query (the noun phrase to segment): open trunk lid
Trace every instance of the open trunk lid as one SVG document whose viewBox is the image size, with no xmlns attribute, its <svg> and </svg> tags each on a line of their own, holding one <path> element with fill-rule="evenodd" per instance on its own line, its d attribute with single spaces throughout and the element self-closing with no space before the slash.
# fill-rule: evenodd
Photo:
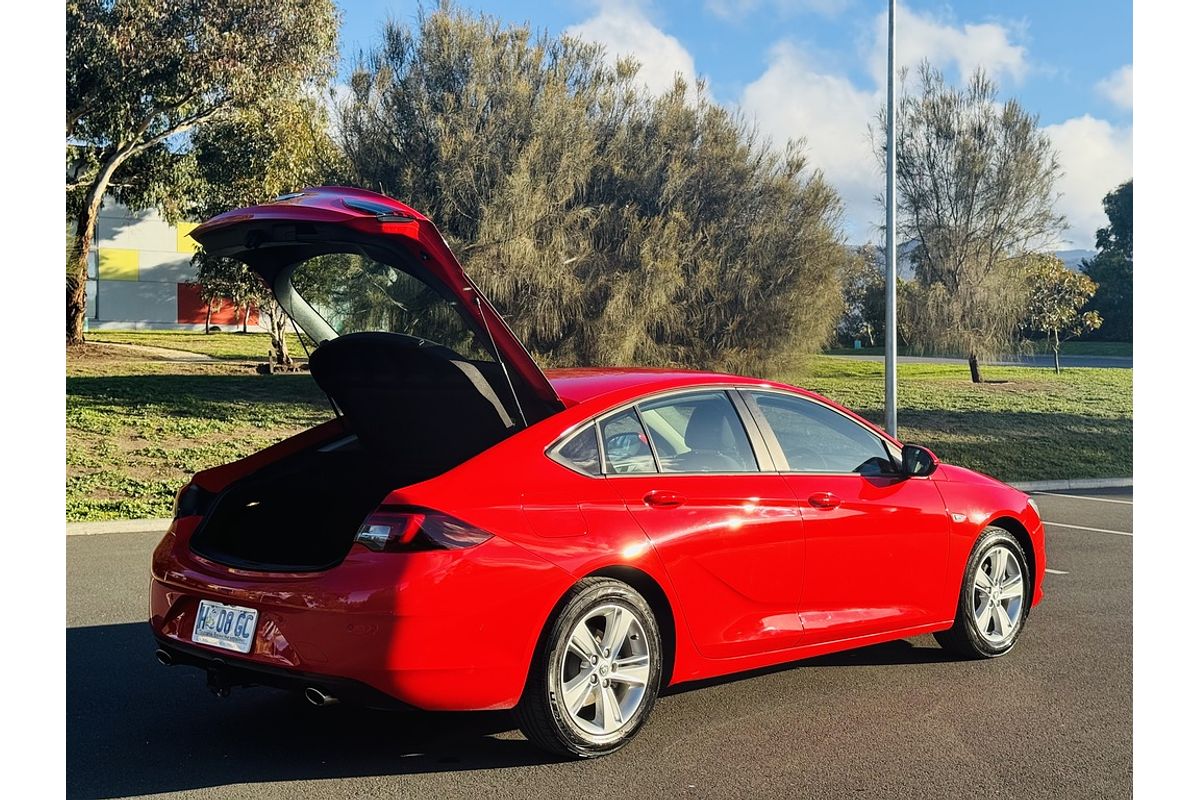
<svg viewBox="0 0 1200 800">
<path fill-rule="evenodd" d="M 485 343 L 489 343 L 516 395 L 537 400 L 535 404 L 517 402 L 527 425 L 560 411 L 564 405 L 540 368 L 495 309 L 463 269 L 432 222 L 411 207 L 378 193 L 347 187 L 310 187 L 262 205 L 233 210 L 212 218 L 196 228 L 191 234 L 210 254 L 240 260 L 267 282 L 283 309 L 318 344 L 339 335 L 291 284 L 291 271 L 310 258 L 333 253 L 359 253 L 415 276 L 445 297 Z"/>
</svg>

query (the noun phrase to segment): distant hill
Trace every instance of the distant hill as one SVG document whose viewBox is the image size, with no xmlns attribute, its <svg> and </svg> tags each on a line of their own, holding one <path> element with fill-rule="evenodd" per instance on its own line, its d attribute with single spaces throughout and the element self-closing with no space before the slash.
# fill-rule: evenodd
<svg viewBox="0 0 1200 800">
<path fill-rule="evenodd" d="M 1055 255 L 1059 258 L 1071 269 L 1079 273 L 1082 268 L 1082 262 L 1086 259 L 1091 259 L 1097 255 L 1097 251 L 1085 249 L 1074 249 L 1070 250 L 1055 251 Z"/>
<path fill-rule="evenodd" d="M 915 273 L 911 257 L 917 246 L 915 241 L 899 243 L 897 256 L 899 277 L 903 280 L 911 280 Z M 1097 254 L 1097 251 L 1085 249 L 1056 250 L 1053 254 L 1063 261 L 1072 271 L 1081 272 L 1083 260 L 1094 258 Z M 883 257 L 883 247 L 877 247 L 878 257 L 878 263 L 882 265 Z"/>
</svg>

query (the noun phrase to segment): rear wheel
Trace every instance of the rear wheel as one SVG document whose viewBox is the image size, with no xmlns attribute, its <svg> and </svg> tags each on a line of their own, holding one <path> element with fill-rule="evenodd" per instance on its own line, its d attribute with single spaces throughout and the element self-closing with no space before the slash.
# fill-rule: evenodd
<svg viewBox="0 0 1200 800">
<path fill-rule="evenodd" d="M 942 647 L 972 658 L 989 658 L 1003 655 L 1013 648 L 1022 630 L 1028 611 L 1031 592 L 1031 574 L 1024 551 L 1013 535 L 1002 528 L 988 527 L 982 533 L 973 550 L 964 574 L 954 626 L 950 630 L 933 634 Z"/>
<path fill-rule="evenodd" d="M 608 754 L 627 744 L 645 722 L 656 700 L 662 669 L 662 640 L 653 613 L 643 597 L 628 585 L 608 578 L 585 578 L 569 591 L 535 654 L 526 690 L 515 712 L 522 731 L 535 744 L 554 753 L 588 758 Z"/>
</svg>

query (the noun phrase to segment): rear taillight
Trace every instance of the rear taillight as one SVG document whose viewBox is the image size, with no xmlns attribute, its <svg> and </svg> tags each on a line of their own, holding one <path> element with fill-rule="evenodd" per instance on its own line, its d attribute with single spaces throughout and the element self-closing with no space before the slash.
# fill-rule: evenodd
<svg viewBox="0 0 1200 800">
<path fill-rule="evenodd" d="M 175 500 L 173 515 L 176 519 L 187 516 L 202 515 L 206 513 L 214 495 L 193 483 L 189 483 L 180 489 L 177 493 Z"/>
<path fill-rule="evenodd" d="M 378 509 L 361 524 L 354 541 L 376 552 L 406 552 L 442 549 L 461 549 L 476 546 L 491 538 L 492 534 L 443 513 L 424 509 Z"/>
</svg>

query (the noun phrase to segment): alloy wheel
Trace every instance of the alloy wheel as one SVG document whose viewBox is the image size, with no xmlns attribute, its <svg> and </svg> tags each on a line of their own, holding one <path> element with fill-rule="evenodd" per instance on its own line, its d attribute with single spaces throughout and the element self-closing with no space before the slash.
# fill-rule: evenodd
<svg viewBox="0 0 1200 800">
<path fill-rule="evenodd" d="M 631 609 L 622 605 L 606 604 L 590 610 L 574 627 L 557 668 L 554 683 L 556 691 L 565 706 L 570 724 L 587 737 L 606 737 L 616 732 L 632 719 L 643 702 L 651 670 L 651 657 L 643 626 Z"/>
<path fill-rule="evenodd" d="M 1025 582 L 1018 559 L 1013 556 L 1007 547 L 999 545 L 988 550 L 975 572 L 973 586 L 973 623 L 979 635 L 992 644 L 998 644 L 1010 639 L 1021 625 L 1023 614 Z"/>
</svg>

